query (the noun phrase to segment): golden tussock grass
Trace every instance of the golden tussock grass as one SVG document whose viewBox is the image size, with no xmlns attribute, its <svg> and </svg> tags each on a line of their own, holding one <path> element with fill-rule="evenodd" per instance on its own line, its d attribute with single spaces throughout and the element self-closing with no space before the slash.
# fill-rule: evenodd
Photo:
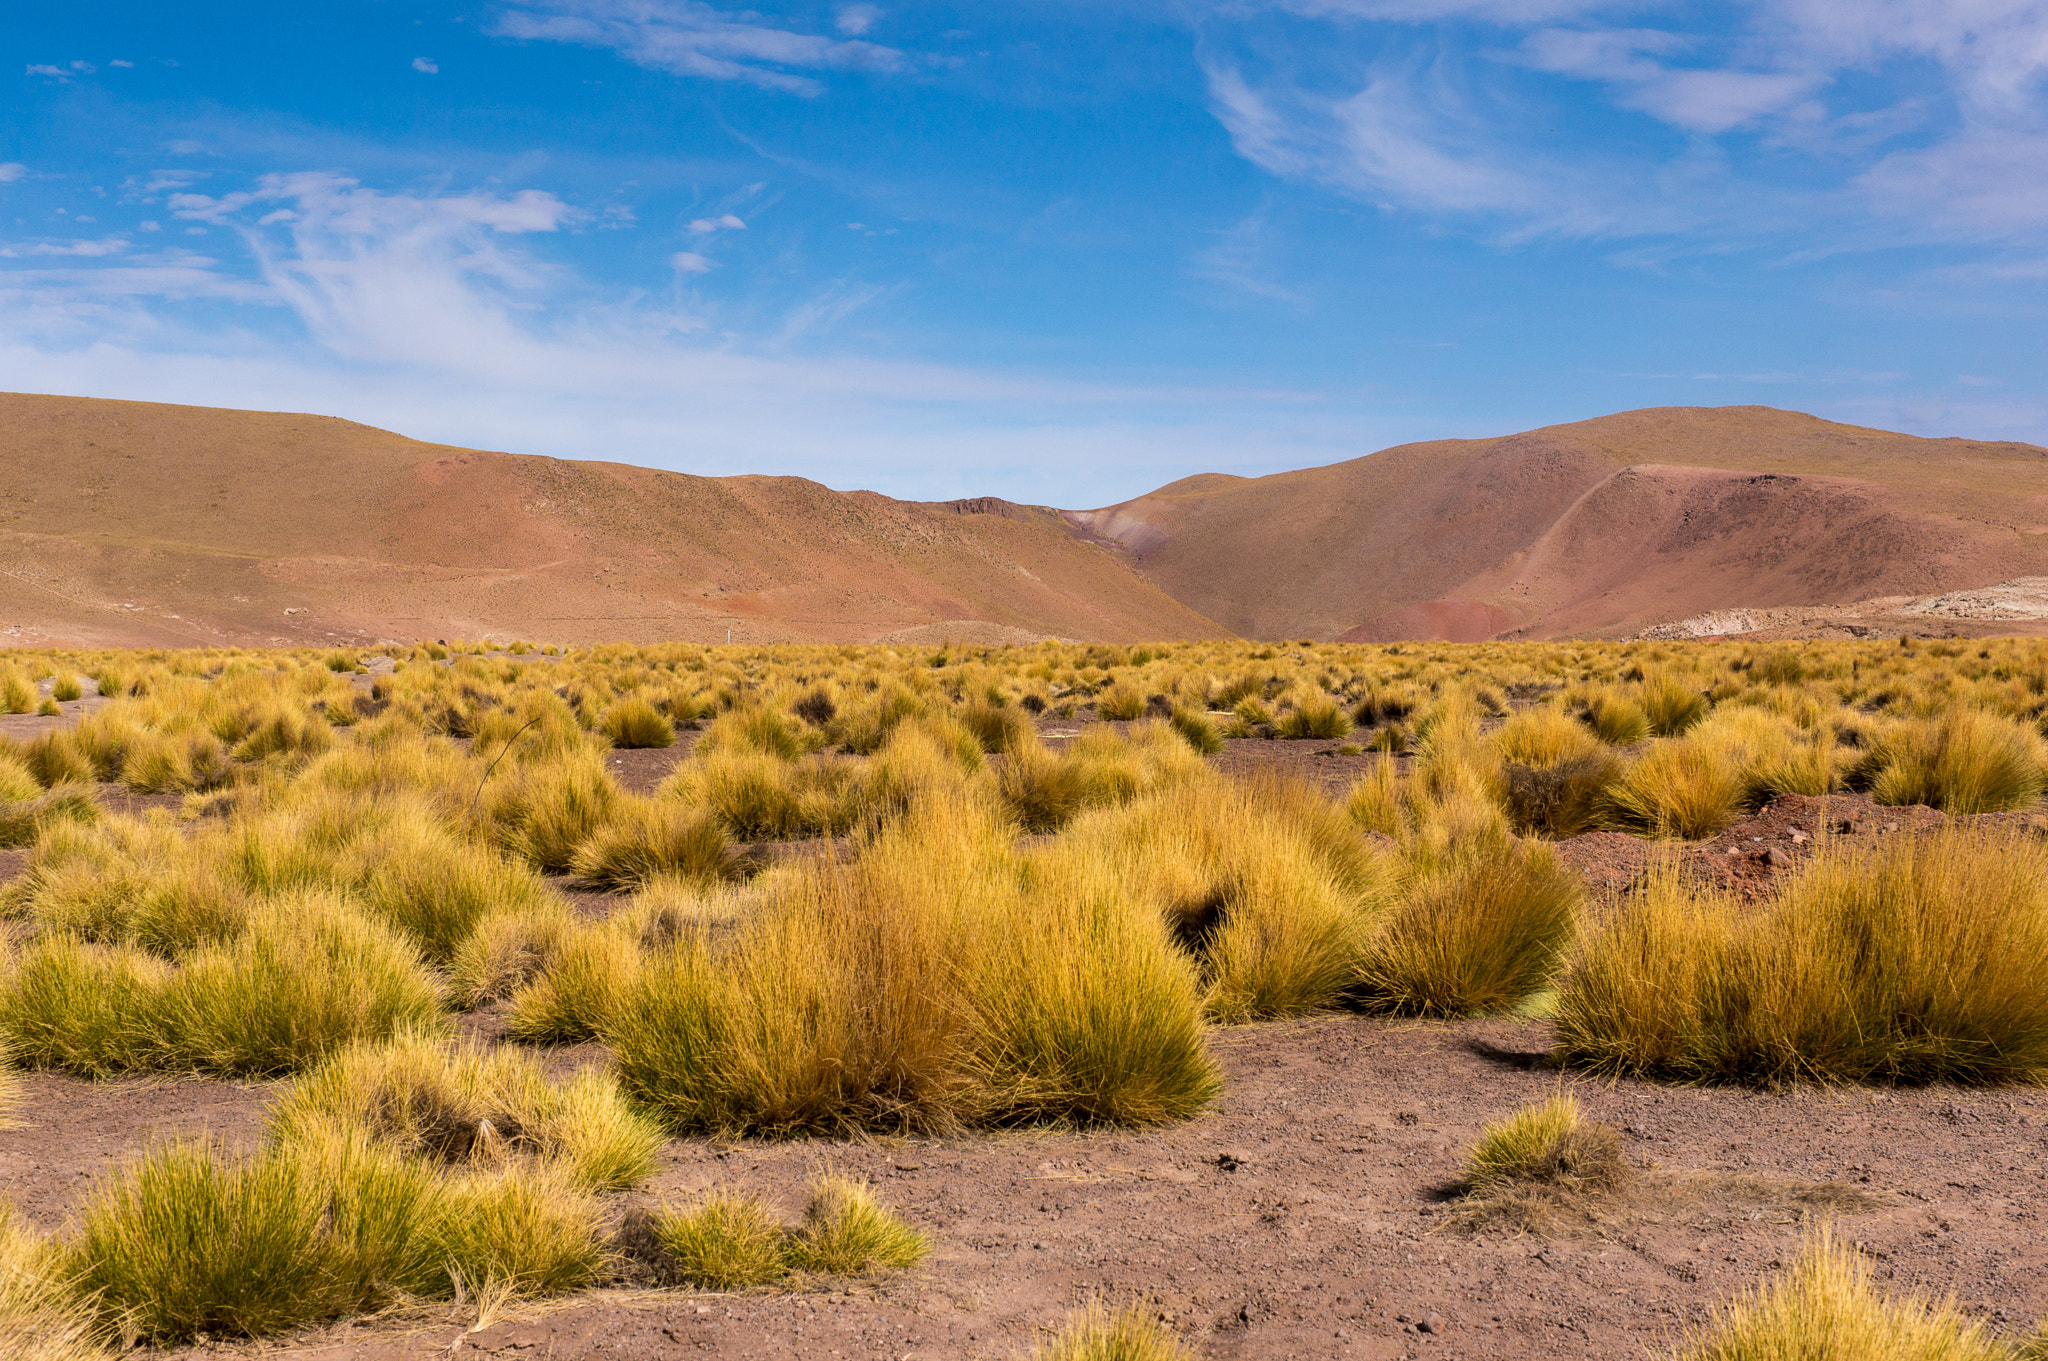
<svg viewBox="0 0 2048 1361">
<path fill-rule="evenodd" d="M 2048 1081 L 2048 998 L 2037 985 L 2048 969 L 2048 851 L 2029 842 L 1951 833 L 1900 836 L 1869 850 L 1834 843 L 1779 888 L 1761 911 L 1744 913 L 1687 883 L 1669 866 L 1587 940 L 1561 991 L 1557 1011 L 1560 1052 L 1567 1060 L 1604 1071 L 1697 1080 L 1776 1082 L 1788 1080 L 1993 1083 Z"/>
<path fill-rule="evenodd" d="M 629 1108 L 608 1074 L 587 1069 L 565 1082 L 551 1081 L 540 1058 L 519 1050 L 453 1046 L 433 1036 L 403 1034 L 387 1042 L 354 1044 L 298 1080 L 272 1106 L 267 1120 L 271 1138 L 283 1144 L 304 1139 L 329 1126 L 360 1133 L 404 1154 L 449 1164 L 495 1166 L 527 1156 L 547 1162 L 587 1189 L 623 1189 L 650 1174 L 663 1134 L 656 1124 Z"/>
<path fill-rule="evenodd" d="M 1878 1290 L 1869 1261 L 1825 1227 L 1813 1232 L 1800 1255 L 1775 1279 L 1754 1288 L 1722 1308 L 1712 1323 L 1693 1333 L 1675 1355 L 1681 1361 L 1794 1361 L 1815 1357 L 1852 1357 L 1860 1361 L 2020 1361 L 2015 1351 L 1980 1323 L 1969 1320 L 1949 1301 L 1931 1301 L 1912 1296 L 1887 1296 Z"/>
<path fill-rule="evenodd" d="M 1195 1361 L 1197 1353 L 1181 1341 L 1171 1328 L 1160 1320 L 1157 1311 L 1136 1303 L 1113 1309 L 1096 1300 L 1071 1312 L 1061 1328 L 1035 1345 L 1029 1354 L 1029 1361 Z"/>
<path fill-rule="evenodd" d="M 738 871 L 731 837 L 714 814 L 669 801 L 622 795 L 616 813 L 575 850 L 569 867 L 588 882 L 616 890 L 635 890 L 658 878 L 677 877 L 711 882 L 734 877 Z"/>
<path fill-rule="evenodd" d="M 16 1361 L 102 1361 L 110 1354 L 91 1314 L 83 1308 L 67 1282 L 56 1274 L 58 1264 L 47 1240 L 22 1221 L 11 1205 L 0 1202 L 0 1353 Z"/>
<path fill-rule="evenodd" d="M 1529 1184 L 1566 1189 L 1615 1187 L 1627 1179 L 1631 1172 L 1621 1152 L 1619 1136 L 1613 1128 L 1587 1118 L 1575 1098 L 1561 1091 L 1545 1101 L 1529 1104 L 1486 1126 L 1463 1160 L 1462 1185 L 1478 1194 Z"/>
<path fill-rule="evenodd" d="M 672 1272 L 679 1280 L 703 1289 L 721 1291 L 741 1290 L 768 1285 L 784 1277 L 789 1269 L 785 1254 L 785 1233 L 773 1209 L 757 1196 L 722 1187 L 703 1196 L 689 1210 L 663 1206 L 653 1217 L 652 1230 L 672 1262 Z"/>
<path fill-rule="evenodd" d="M 1583 895 L 1576 878 L 1558 866 L 1549 848 L 1501 834 L 1480 832 L 1451 839 L 1447 847 L 1412 847 L 1399 904 L 1385 919 L 1364 950 L 1355 987 L 1361 1006 L 1398 1014 L 1450 1016 L 1506 1011 L 1549 987 L 1576 932 Z"/>
</svg>

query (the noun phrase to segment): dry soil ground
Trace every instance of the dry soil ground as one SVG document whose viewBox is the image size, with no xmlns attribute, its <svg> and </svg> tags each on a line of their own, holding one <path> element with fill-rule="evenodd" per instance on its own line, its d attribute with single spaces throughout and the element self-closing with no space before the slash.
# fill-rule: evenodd
<svg viewBox="0 0 2048 1361">
<path fill-rule="evenodd" d="M 1486 1121 L 1556 1090 L 1562 1079 L 1541 1062 L 1552 1036 L 1545 1021 L 1397 1022 L 1347 1016 L 1219 1031 L 1213 1040 L 1229 1082 L 1214 1112 L 1192 1123 L 1151 1133 L 1023 1133 L 955 1139 L 721 1144 L 693 1138 L 669 1143 L 658 1175 L 624 1206 L 725 1184 L 767 1192 L 795 1217 L 808 1173 L 826 1163 L 870 1178 L 937 1246 L 926 1266 L 897 1276 L 788 1293 L 717 1295 L 624 1287 L 515 1313 L 478 1331 L 474 1313 L 444 1306 L 265 1343 L 204 1345 L 174 1354 L 374 1361 L 490 1353 L 513 1357 L 1010 1358 L 1089 1295 L 1144 1299 L 1210 1358 L 1642 1358 L 1674 1343 L 1713 1306 L 1793 1255 L 1815 1217 L 1831 1217 L 1872 1259 L 1886 1286 L 1954 1294 L 1965 1308 L 2019 1328 L 2048 1311 L 2048 1094 L 2037 1090 L 1702 1089 L 1564 1079 L 1594 1115 L 1618 1127 L 1639 1177 L 1629 1191 L 1533 1225 L 1472 1223 L 1450 1192 L 1461 1152 Z M 26 1128 L 0 1134 L 0 1189 L 41 1226 L 58 1228 L 113 1160 L 171 1136 L 208 1132 L 237 1143 L 256 1139 L 271 1086 L 188 1080 L 88 1082 L 57 1074 L 27 1075 Z M 1751 891 L 1804 858 L 1819 835 L 1878 836 L 1930 813 L 1837 799 L 1788 802 L 1686 852 L 1691 865 Z M 1604 835 L 1568 843 L 1563 854 L 1598 891 L 1627 883 L 1644 863 L 1642 843 Z M 1348 778 L 1323 743 L 1233 743 L 1224 765 L 1284 763 Z M 682 752 L 618 752 L 622 779 L 649 788 Z M 559 1052 L 561 1066 L 605 1061 L 598 1045 Z M 471 1028 L 485 1038 L 498 1028 L 486 1013 Z"/>
</svg>

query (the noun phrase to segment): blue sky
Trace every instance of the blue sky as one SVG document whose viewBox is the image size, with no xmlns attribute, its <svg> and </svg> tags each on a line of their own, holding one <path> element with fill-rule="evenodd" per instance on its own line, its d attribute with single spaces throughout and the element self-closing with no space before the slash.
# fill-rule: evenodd
<svg viewBox="0 0 2048 1361">
<path fill-rule="evenodd" d="M 1893 429 L 2048 442 L 2048 0 L 1784 0 L 1773 4 L 1537 0 L 1043 0 L 1019 4 L 796 3 L 754 11 L 686 0 L 515 0 L 178 6 L 85 1 L 16 12 L 0 40 L 0 388 L 331 413 L 451 443 L 720 473 L 773 471 L 926 499 L 980 493 L 1085 508 L 1198 471 L 1264 472 L 1342 459 L 1408 439 L 1493 434 L 1647 405 L 1765 403 Z"/>
</svg>

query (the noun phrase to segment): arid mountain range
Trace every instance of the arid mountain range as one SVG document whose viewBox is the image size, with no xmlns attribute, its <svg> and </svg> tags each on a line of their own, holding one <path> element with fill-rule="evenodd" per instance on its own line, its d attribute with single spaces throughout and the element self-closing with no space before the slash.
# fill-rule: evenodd
<svg viewBox="0 0 2048 1361">
<path fill-rule="evenodd" d="M 1255 479 L 1205 473 L 1098 511 L 1060 511 L 992 499 L 917 504 L 783 476 L 714 478 L 427 444 L 334 418 L 60 397 L 0 394 L 0 626 L 8 642 L 177 645 L 486 636 L 572 642 L 651 639 L 998 642 L 1046 635 L 1109 640 L 1220 636 L 1377 640 L 1627 633 L 1735 610 L 1773 619 L 1814 606 L 1841 616 L 2048 572 L 2048 450 L 2028 444 L 1919 438 L 1760 407 L 1647 409 L 1497 438 L 1408 444 L 1337 464 Z"/>
</svg>

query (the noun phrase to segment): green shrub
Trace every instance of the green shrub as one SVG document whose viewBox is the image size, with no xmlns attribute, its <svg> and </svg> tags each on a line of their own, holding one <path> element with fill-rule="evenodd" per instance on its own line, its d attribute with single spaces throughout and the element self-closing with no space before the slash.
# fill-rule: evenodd
<svg viewBox="0 0 2048 1361">
<path fill-rule="evenodd" d="M 692 1210 L 680 1211 L 665 1206 L 655 1215 L 652 1226 L 660 1244 L 674 1260 L 676 1275 L 690 1284 L 706 1290 L 737 1290 L 769 1284 L 786 1274 L 784 1234 L 772 1211 L 759 1197 L 728 1190 L 709 1192 Z"/>
<path fill-rule="evenodd" d="M 923 1260 L 931 1251 L 930 1240 L 882 1206 L 867 1183 L 829 1171 L 814 1178 L 803 1224 L 790 1240 L 788 1253 L 791 1264 L 801 1270 L 824 1274 L 856 1274 L 880 1268 L 904 1269 Z"/>
</svg>

